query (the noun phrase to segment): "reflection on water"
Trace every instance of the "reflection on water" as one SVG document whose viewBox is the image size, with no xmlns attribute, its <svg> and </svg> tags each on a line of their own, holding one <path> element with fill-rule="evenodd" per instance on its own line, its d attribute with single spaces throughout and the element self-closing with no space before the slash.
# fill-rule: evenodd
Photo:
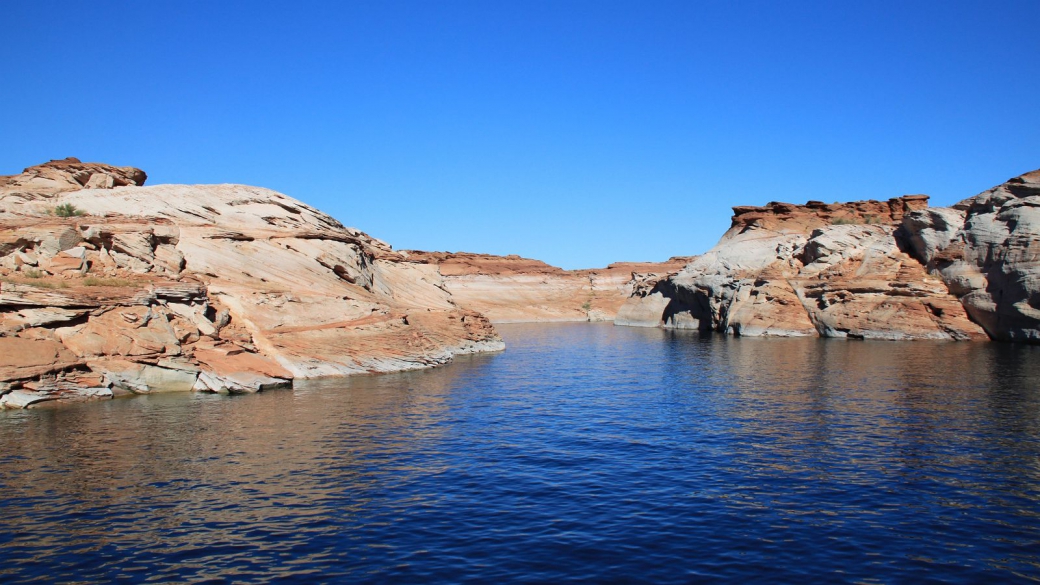
<svg viewBox="0 0 1040 585">
<path fill-rule="evenodd" d="M 768 581 L 1040 581 L 1040 348 L 990 344 L 703 338 L 695 334 L 589 325 L 501 325 L 509 350 L 503 354 L 471 357 L 432 371 L 311 382 L 290 390 L 250 396 L 166 395 L 0 414 L 0 578 L 5 582 L 40 580 L 284 581 L 311 578 L 357 581 L 615 580 L 677 582 L 703 580 Z"/>
</svg>

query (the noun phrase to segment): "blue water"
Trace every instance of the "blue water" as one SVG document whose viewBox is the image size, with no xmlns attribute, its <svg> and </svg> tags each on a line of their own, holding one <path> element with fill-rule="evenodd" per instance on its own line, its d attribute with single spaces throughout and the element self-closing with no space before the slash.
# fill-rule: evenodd
<svg viewBox="0 0 1040 585">
<path fill-rule="evenodd" d="M 577 324 L 500 326 L 508 352 L 462 359 L 439 370 L 315 382 L 253 396 L 165 395 L 0 414 L 0 582 L 107 582 L 115 580 L 173 582 L 656 582 L 1040 582 L 1040 348 L 993 344 L 703 338 L 695 334 Z"/>
</svg>

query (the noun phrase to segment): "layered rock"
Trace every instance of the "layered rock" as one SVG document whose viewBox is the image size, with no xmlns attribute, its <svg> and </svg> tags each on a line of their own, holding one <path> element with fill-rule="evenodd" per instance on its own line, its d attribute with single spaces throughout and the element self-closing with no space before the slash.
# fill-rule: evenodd
<svg viewBox="0 0 1040 585">
<path fill-rule="evenodd" d="M 958 296 L 972 318 L 996 339 L 1040 343 L 1040 169 L 1020 176 L 948 208 L 915 211 L 904 217 L 903 224 L 914 252 L 928 268 L 941 276 L 953 294 Z"/>
<path fill-rule="evenodd" d="M 691 259 L 678 256 L 661 263 L 618 262 L 602 269 L 566 270 L 542 262 L 513 255 L 501 256 L 483 254 L 407 251 L 410 260 L 437 266 L 444 279 L 444 285 L 459 305 L 485 315 L 494 323 L 516 322 L 613 321 L 622 306 L 641 282 L 675 273 Z"/>
<path fill-rule="evenodd" d="M 64 159 L 27 169 L 22 175 L 0 178 L 0 335 L 5 357 L 0 359 L 0 403 L 20 407 L 42 401 L 181 390 L 249 392 L 289 383 L 293 378 L 404 370 L 443 364 L 459 354 L 502 349 L 503 344 L 485 317 L 456 305 L 435 266 L 408 260 L 385 244 L 287 196 L 265 189 L 236 185 L 163 185 L 144 187 L 143 171 Z"/>
<path fill-rule="evenodd" d="M 620 311 L 615 324 L 699 329 L 748 336 L 814 336 L 886 339 L 987 339 L 984 330 L 970 320 L 963 307 L 939 277 L 928 274 L 926 267 L 904 251 L 898 228 L 906 217 L 927 209 L 927 196 L 913 195 L 890 200 L 829 204 L 814 202 L 803 205 L 772 203 L 763 207 L 736 207 L 731 227 L 713 249 L 695 259 L 675 276 L 644 283 Z"/>
<path fill-rule="evenodd" d="M 146 172 L 133 167 L 115 167 L 110 165 L 95 163 L 84 163 L 75 157 L 70 157 L 26 168 L 20 175 L 0 176 L 0 199 L 5 203 L 21 203 L 46 200 L 52 198 L 59 193 L 86 188 L 100 188 L 105 189 L 120 186 L 143 186 L 147 178 Z"/>
</svg>

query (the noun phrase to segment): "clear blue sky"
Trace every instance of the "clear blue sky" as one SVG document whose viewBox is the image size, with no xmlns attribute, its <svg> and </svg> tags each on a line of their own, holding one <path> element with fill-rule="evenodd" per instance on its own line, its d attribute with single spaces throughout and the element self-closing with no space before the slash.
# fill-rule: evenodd
<svg viewBox="0 0 1040 585">
<path fill-rule="evenodd" d="M 1008 2 L 589 1 L 239 2 L 204 1 L 64 2 L 41 0 L 1 1 L 0 175 L 63 156 L 144 168 L 153 183 L 245 183 L 280 190 L 400 248 L 518 254 L 572 269 L 698 253 L 710 248 L 728 226 L 731 205 L 815 199 L 833 201 L 929 193 L 934 205 L 950 204 L 1040 165 L 1040 1 Z"/>
</svg>

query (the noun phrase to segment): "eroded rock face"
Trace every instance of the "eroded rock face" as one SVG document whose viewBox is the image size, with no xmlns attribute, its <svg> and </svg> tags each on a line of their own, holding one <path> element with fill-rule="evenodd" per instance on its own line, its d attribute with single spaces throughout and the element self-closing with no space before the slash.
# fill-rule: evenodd
<svg viewBox="0 0 1040 585">
<path fill-rule="evenodd" d="M 695 259 L 676 275 L 638 288 L 616 319 L 617 324 L 697 329 L 747 336 L 826 336 L 900 340 L 919 339 L 988 339 L 983 330 L 969 319 L 968 315 L 940 278 L 928 274 L 924 266 L 901 248 L 901 238 L 896 232 L 906 216 L 926 208 L 927 196 L 915 195 L 882 202 L 868 201 L 829 205 L 813 202 L 803 206 L 775 203 L 762 207 L 736 207 L 732 227 L 712 250 Z"/>
<path fill-rule="evenodd" d="M 941 275 L 951 292 L 959 296 L 968 313 L 995 339 L 1040 343 L 1040 169 L 1025 174 L 957 204 L 952 209 L 916 211 L 907 215 L 903 223 L 916 254 L 930 269 Z"/>
<path fill-rule="evenodd" d="M 638 284 L 644 281 L 675 273 L 690 260 L 685 257 L 676 257 L 660 263 L 614 263 L 603 269 L 565 270 L 539 261 L 514 256 L 499 256 L 483 254 L 407 251 L 408 259 L 437 266 L 444 279 L 444 286 L 459 305 L 485 315 L 494 323 L 520 322 L 613 321 Z"/>
<path fill-rule="evenodd" d="M 164 185 L 141 187 L 145 175 L 135 169 L 83 163 L 68 159 L 28 168 L 25 174 L 0 180 L 0 336 L 8 357 L 0 368 L 0 396 L 38 386 L 4 403 L 15 406 L 37 404 L 48 391 L 60 399 L 169 391 L 251 392 L 289 383 L 294 378 L 405 370 L 444 364 L 458 354 L 503 349 L 502 341 L 484 316 L 457 306 L 435 265 L 410 261 L 379 241 L 289 197 L 269 190 L 238 185 Z M 79 213 L 64 218 L 53 213 L 60 205 Z"/>
<path fill-rule="evenodd" d="M 133 167 L 118 167 L 97 163 L 84 163 L 73 157 L 69 157 L 26 168 L 20 175 L 0 176 L 0 204 L 15 203 L 41 202 L 49 199 L 60 193 L 86 188 L 107 189 L 119 186 L 143 186 L 147 178 L 146 172 Z"/>
</svg>

